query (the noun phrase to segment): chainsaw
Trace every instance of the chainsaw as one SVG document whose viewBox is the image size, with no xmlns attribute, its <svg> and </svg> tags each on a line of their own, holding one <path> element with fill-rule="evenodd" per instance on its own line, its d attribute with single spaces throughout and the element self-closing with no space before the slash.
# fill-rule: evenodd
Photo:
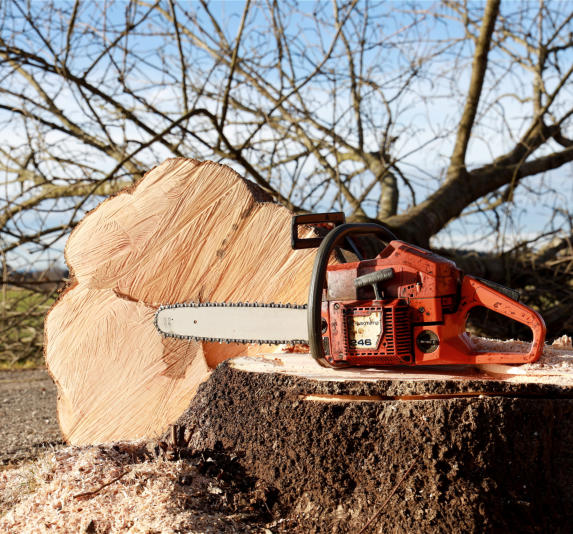
<svg viewBox="0 0 573 534">
<path fill-rule="evenodd" d="M 318 248 L 309 286 L 308 305 L 266 303 L 183 303 L 161 306 L 155 314 L 155 324 L 162 336 L 231 343 L 288 344 L 308 343 L 312 356 L 325 367 L 463 364 L 517 364 L 537 361 L 542 351 L 545 338 L 545 323 L 537 312 L 519 302 L 519 293 L 496 283 L 463 273 L 452 261 L 424 249 L 399 240 L 386 226 L 375 223 L 346 224 L 343 213 L 296 215 L 292 221 L 292 244 L 293 249 Z M 528 326 L 534 337 L 528 353 L 479 352 L 465 328 L 470 310 L 479 306 Z M 364 259 L 358 242 L 369 233 L 384 247 L 373 259 Z M 330 227 L 323 237 L 299 239 L 299 226 Z M 329 258 L 337 251 L 342 258 L 342 248 L 359 260 L 334 264 Z"/>
</svg>

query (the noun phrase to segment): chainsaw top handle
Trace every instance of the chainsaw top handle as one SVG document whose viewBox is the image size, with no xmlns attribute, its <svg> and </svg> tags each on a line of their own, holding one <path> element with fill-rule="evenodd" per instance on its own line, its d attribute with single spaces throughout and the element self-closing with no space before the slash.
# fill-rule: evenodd
<svg viewBox="0 0 573 534">
<path fill-rule="evenodd" d="M 330 255 L 333 250 L 340 241 L 353 235 L 375 234 L 387 242 L 397 239 L 395 235 L 387 228 L 381 224 L 371 223 L 350 223 L 337 226 L 328 233 L 322 240 L 318 248 L 311 277 L 308 300 L 308 309 L 307 313 L 309 345 L 311 354 L 322 366 L 333 367 L 325 358 L 322 339 L 321 312 L 323 290 L 325 285 L 327 268 Z"/>
</svg>

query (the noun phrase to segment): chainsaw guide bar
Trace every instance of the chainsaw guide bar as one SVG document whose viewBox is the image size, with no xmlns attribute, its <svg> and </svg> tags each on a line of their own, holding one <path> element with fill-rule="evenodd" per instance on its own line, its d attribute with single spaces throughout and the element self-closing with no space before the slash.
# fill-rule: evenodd
<svg viewBox="0 0 573 534">
<path fill-rule="evenodd" d="M 155 315 L 155 325 L 161 336 L 182 339 L 226 343 L 287 344 L 308 344 L 307 329 L 307 305 L 272 303 L 264 304 L 244 302 L 232 303 L 197 303 L 192 302 L 160 306 Z"/>
</svg>

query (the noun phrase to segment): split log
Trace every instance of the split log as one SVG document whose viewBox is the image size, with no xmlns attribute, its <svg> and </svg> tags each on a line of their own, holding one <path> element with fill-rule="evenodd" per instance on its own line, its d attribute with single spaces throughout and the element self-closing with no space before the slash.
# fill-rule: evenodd
<svg viewBox="0 0 573 534">
<path fill-rule="evenodd" d="M 240 358 L 222 363 L 201 388 L 177 424 L 178 445 L 193 450 L 217 450 L 238 456 L 248 475 L 260 480 L 261 486 L 274 488 L 274 509 L 285 532 L 425 533 L 436 532 L 572 532 L 573 521 L 573 347 L 561 350 L 547 348 L 540 363 L 528 365 L 527 373 L 496 367 L 494 376 L 470 367 L 398 370 L 350 369 L 332 371 L 320 367 L 307 355 L 271 355 L 264 359 Z"/>
<path fill-rule="evenodd" d="M 85 217 L 69 238 L 65 251 L 72 282 L 46 317 L 45 327 L 45 354 L 47 366 L 58 388 L 58 412 L 62 434 L 72 445 L 157 436 L 187 408 L 198 385 L 220 361 L 233 356 L 272 349 L 164 339 L 156 331 L 153 320 L 158 305 L 187 301 L 244 301 L 306 303 L 314 253 L 308 250 L 293 251 L 290 246 L 290 211 L 270 201 L 262 190 L 227 167 L 210 162 L 177 159 L 168 161 L 149 172 L 137 185 L 107 200 Z"/>
</svg>

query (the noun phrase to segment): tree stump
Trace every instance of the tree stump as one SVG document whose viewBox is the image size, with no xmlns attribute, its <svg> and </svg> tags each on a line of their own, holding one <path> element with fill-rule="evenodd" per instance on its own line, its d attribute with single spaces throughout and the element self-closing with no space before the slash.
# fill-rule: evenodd
<svg viewBox="0 0 573 534">
<path fill-rule="evenodd" d="M 272 202 L 260 188 L 242 178 L 228 167 L 209 162 L 177 159 L 169 160 L 151 171 L 134 187 L 108 199 L 85 217 L 71 235 L 66 245 L 65 254 L 72 281 L 47 316 L 45 326 L 45 355 L 47 366 L 58 388 L 58 415 L 63 436 L 73 445 L 158 436 L 187 408 L 198 385 L 220 361 L 229 357 L 273 349 L 240 345 L 190 342 L 176 339 L 163 339 L 154 327 L 154 313 L 159 305 L 187 301 L 242 301 L 306 303 L 314 250 L 291 250 L 290 240 L 291 211 Z M 309 230 L 300 237 L 307 237 L 313 233 Z"/>
<path fill-rule="evenodd" d="M 271 355 L 263 359 L 241 358 L 222 363 L 200 389 L 178 424 L 185 445 L 193 449 L 220 449 L 239 455 L 245 471 L 276 491 L 275 511 L 283 517 L 282 527 L 285 532 L 405 532 L 570 532 L 573 525 L 573 385 L 571 370 L 573 348 L 563 350 L 545 349 L 555 365 L 533 364 L 526 373 L 497 368 L 495 376 L 473 368 L 448 368 L 392 370 L 359 369 L 329 370 L 319 367 L 310 356 L 301 354 Z"/>
<path fill-rule="evenodd" d="M 46 318 L 46 363 L 58 387 L 58 412 L 63 435 L 73 444 L 152 437 L 163 433 L 174 420 L 184 432 L 184 440 L 192 449 L 225 449 L 241 455 L 246 470 L 276 490 L 277 506 L 284 511 L 286 532 L 442 532 L 454 530 L 469 532 L 568 532 L 572 526 L 573 426 L 573 349 L 546 349 L 540 363 L 517 367 L 496 366 L 480 369 L 452 367 L 381 370 L 320 368 L 308 354 L 279 353 L 257 358 L 251 357 L 272 348 L 163 339 L 152 324 L 158 305 L 187 301 L 306 302 L 314 250 L 290 250 L 290 211 L 269 201 L 261 190 L 225 166 L 182 159 L 171 160 L 151 171 L 135 187 L 103 202 L 73 231 L 65 250 L 72 281 Z"/>
</svg>

